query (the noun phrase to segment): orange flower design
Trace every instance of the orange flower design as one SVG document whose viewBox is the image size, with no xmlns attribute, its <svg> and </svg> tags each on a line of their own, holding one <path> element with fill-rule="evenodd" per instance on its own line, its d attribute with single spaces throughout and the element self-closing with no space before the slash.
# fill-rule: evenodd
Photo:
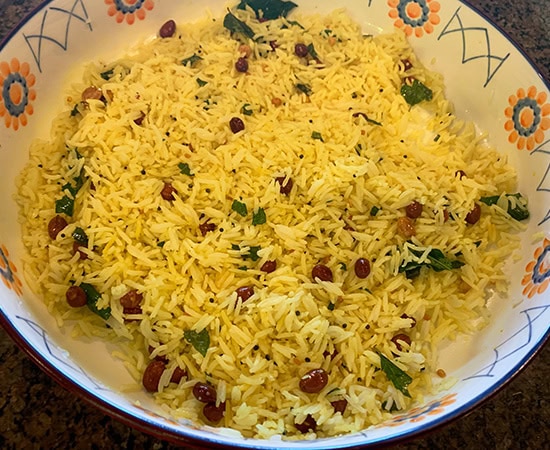
<svg viewBox="0 0 550 450">
<path fill-rule="evenodd" d="M 137 20 L 135 19 L 144 20 L 146 16 L 146 11 L 151 11 L 154 7 L 154 0 L 105 0 L 106 5 L 108 5 L 108 15 L 115 18 L 116 22 L 119 23 L 126 21 L 127 24 L 131 25 Z"/>
<path fill-rule="evenodd" d="M 524 286 L 523 295 L 527 295 L 529 299 L 537 294 L 541 294 L 546 290 L 550 283 L 550 239 L 545 238 L 541 246 L 534 251 L 534 259 L 526 265 L 526 273 L 522 280 L 522 285 Z"/>
<path fill-rule="evenodd" d="M 389 16 L 394 20 L 394 26 L 403 29 L 407 36 L 415 35 L 417 37 L 422 37 L 425 33 L 429 34 L 434 31 L 434 27 L 440 23 L 440 18 L 438 14 L 441 7 L 437 1 L 431 0 L 388 0 L 388 5 L 390 8 Z"/>
<path fill-rule="evenodd" d="M 16 266 L 9 260 L 9 253 L 7 249 L 4 245 L 0 245 L 0 277 L 5 285 L 10 289 L 11 289 L 19 295 L 23 294 L 22 293 L 22 284 L 16 274 L 17 270 Z"/>
<path fill-rule="evenodd" d="M 0 62 L 0 88 L 2 89 L 0 100 L 0 117 L 4 117 L 4 123 L 7 128 L 12 128 L 17 131 L 19 127 L 27 125 L 29 116 L 33 114 L 34 110 L 32 103 L 36 98 L 36 91 L 32 88 L 36 81 L 35 76 L 31 73 L 29 64 L 25 62 L 21 63 L 17 58 L 13 58 L 10 63 L 4 61 Z"/>
<path fill-rule="evenodd" d="M 508 100 L 510 106 L 505 109 L 505 114 L 508 119 L 503 127 L 510 133 L 508 139 L 510 143 L 515 144 L 519 150 L 527 149 L 529 151 L 533 150 L 537 144 L 543 143 L 544 137 L 544 132 L 550 128 L 550 103 L 546 103 L 547 97 L 547 92 L 537 92 L 536 86 L 530 86 L 526 92 L 522 87 L 518 89 L 516 95 L 511 95 Z"/>
<path fill-rule="evenodd" d="M 413 408 L 405 414 L 396 416 L 391 422 L 382 424 L 384 426 L 388 425 L 391 426 L 398 426 L 405 422 L 419 422 L 423 420 L 428 416 L 440 414 L 444 412 L 446 407 L 452 404 L 456 401 L 456 392 L 445 396 L 438 400 L 435 400 L 421 407 L 417 407 Z"/>
</svg>

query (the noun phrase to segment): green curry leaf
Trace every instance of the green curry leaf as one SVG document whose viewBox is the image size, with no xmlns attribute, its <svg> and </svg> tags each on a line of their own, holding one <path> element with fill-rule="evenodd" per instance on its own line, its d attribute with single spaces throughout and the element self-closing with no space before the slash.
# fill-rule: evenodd
<svg viewBox="0 0 550 450">
<path fill-rule="evenodd" d="M 446 257 L 442 251 L 438 249 L 432 249 L 428 254 L 428 258 L 423 262 L 410 261 L 410 262 L 400 267 L 398 272 L 413 273 L 422 267 L 427 267 L 437 272 L 448 270 L 456 269 L 464 266 L 464 263 L 458 260 L 452 260 Z M 423 253 L 422 251 L 410 249 L 409 251 L 419 258 Z"/>
<path fill-rule="evenodd" d="M 401 94 L 409 105 L 413 106 L 423 101 L 429 101 L 433 98 L 433 94 L 432 90 L 415 78 L 412 84 L 413 85 L 403 84 L 401 88 Z"/>
<path fill-rule="evenodd" d="M 254 262 L 260 259 L 260 257 L 258 254 L 258 253 L 261 249 L 261 247 L 259 246 L 252 246 L 249 248 L 249 252 L 247 255 L 243 255 L 243 259 L 245 259 L 245 260 L 249 258 Z"/>
<path fill-rule="evenodd" d="M 75 116 L 80 113 L 79 108 L 78 110 L 79 103 L 75 104 L 70 113 L 71 118 L 72 117 L 76 117 Z"/>
<path fill-rule="evenodd" d="M 310 86 L 306 84 L 302 83 L 297 83 L 295 86 L 297 89 L 308 96 L 309 96 L 312 94 L 312 90 Z"/>
<path fill-rule="evenodd" d="M 258 210 L 253 213 L 253 219 L 252 224 L 254 225 L 258 225 L 265 224 L 267 220 L 266 217 L 265 211 L 261 206 Z"/>
<path fill-rule="evenodd" d="M 207 329 L 203 329 L 202 331 L 198 332 L 192 330 L 188 330 L 184 331 L 184 337 L 201 355 L 206 356 L 207 351 L 210 345 L 210 337 Z"/>
<path fill-rule="evenodd" d="M 506 198 L 515 197 L 517 200 L 515 206 L 512 206 L 512 202 L 508 201 L 508 206 L 507 213 L 513 218 L 518 221 L 520 221 L 528 219 L 530 215 L 529 211 L 527 207 L 527 202 L 525 198 L 519 193 L 513 194 L 505 194 Z M 501 196 L 490 196 L 488 197 L 481 197 L 480 201 L 489 206 L 497 203 L 500 197 Z"/>
<path fill-rule="evenodd" d="M 237 33 L 241 34 L 250 39 L 254 38 L 255 34 L 251 27 L 244 22 L 239 19 L 229 11 L 224 18 L 223 26 L 227 29 L 232 33 Z"/>
<path fill-rule="evenodd" d="M 102 78 L 107 81 L 112 77 L 114 73 L 114 69 L 110 69 L 110 70 L 105 71 L 100 74 L 101 78 Z"/>
<path fill-rule="evenodd" d="M 61 199 L 56 201 L 55 204 L 55 210 L 56 214 L 60 214 L 62 213 L 67 215 L 68 216 L 72 217 L 72 216 L 74 212 L 74 200 L 66 195 L 61 198 Z"/>
<path fill-rule="evenodd" d="M 303 31 L 306 28 L 297 21 L 293 20 L 288 20 L 287 23 L 293 26 L 296 26 L 302 29 Z M 282 29 L 284 29 L 289 28 L 285 25 L 283 25 Z"/>
<path fill-rule="evenodd" d="M 386 374 L 387 378 L 391 381 L 394 386 L 406 396 L 410 398 L 411 396 L 407 389 L 408 385 L 412 382 L 412 378 L 408 374 L 402 370 L 387 358 L 383 354 L 379 353 L 380 359 L 381 370 Z"/>
<path fill-rule="evenodd" d="M 94 313 L 106 320 L 111 316 L 111 308 L 109 307 L 98 310 L 97 303 L 101 297 L 101 296 L 94 286 L 90 284 L 86 283 L 81 283 L 80 286 L 84 291 L 86 295 L 87 301 L 87 307 Z"/>
<path fill-rule="evenodd" d="M 324 142 L 323 138 L 320 132 L 314 131 L 311 136 L 314 140 L 318 140 L 322 142 Z"/>
<path fill-rule="evenodd" d="M 243 10 L 248 6 L 255 12 L 257 19 L 264 18 L 262 19 L 271 20 L 281 17 L 287 17 L 290 11 L 298 6 L 291 1 L 275 0 L 242 0 L 236 8 Z"/>
<path fill-rule="evenodd" d="M 231 209 L 236 212 L 240 215 L 244 217 L 246 216 L 248 212 L 246 204 L 241 202 L 237 200 L 234 200 L 232 204 L 232 205 Z"/>
<path fill-rule="evenodd" d="M 82 228 L 78 227 L 73 231 L 72 235 L 73 239 L 80 244 L 85 245 L 89 244 L 88 243 L 88 237 L 84 230 Z"/>
<path fill-rule="evenodd" d="M 321 61 L 317 52 L 315 48 L 313 43 L 310 43 L 307 47 L 309 55 L 318 63 L 321 63 Z"/>
<path fill-rule="evenodd" d="M 179 169 L 181 174 L 182 174 L 193 177 L 195 175 L 191 173 L 191 171 L 190 167 L 188 163 L 179 163 L 178 166 Z"/>
<path fill-rule="evenodd" d="M 247 103 L 243 105 L 241 109 L 241 113 L 245 115 L 249 116 L 253 114 L 253 110 L 251 109 L 250 108 L 250 104 Z"/>
<path fill-rule="evenodd" d="M 185 66 L 190 65 L 188 66 L 192 67 L 197 63 L 203 59 L 202 57 L 196 54 L 193 54 L 193 55 L 182 60 L 182 64 Z"/>
</svg>

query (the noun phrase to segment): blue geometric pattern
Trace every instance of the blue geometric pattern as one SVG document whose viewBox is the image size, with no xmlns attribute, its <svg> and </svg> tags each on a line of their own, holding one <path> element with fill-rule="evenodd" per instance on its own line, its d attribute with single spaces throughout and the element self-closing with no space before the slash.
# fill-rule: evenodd
<svg viewBox="0 0 550 450">
<path fill-rule="evenodd" d="M 528 97 L 519 99 L 513 109 L 512 119 L 514 124 L 514 128 L 520 136 L 527 137 L 535 133 L 541 121 L 542 112 L 540 107 L 535 99 Z M 530 125 L 526 127 L 522 123 L 520 117 L 524 110 L 529 110 L 534 117 Z"/>
<path fill-rule="evenodd" d="M 85 377 L 93 384 L 95 389 L 101 391 L 107 391 L 109 390 L 100 385 L 84 371 L 84 370 L 77 366 L 68 362 L 62 351 L 56 346 L 49 341 L 46 330 L 32 320 L 19 316 L 14 316 L 18 319 L 24 322 L 33 332 L 39 336 L 43 343 L 46 350 L 51 358 L 48 360 L 50 361 L 54 360 L 77 373 Z"/>
<path fill-rule="evenodd" d="M 537 192 L 550 192 L 550 164 L 549 162 L 547 168 L 537 188 Z M 531 152 L 531 155 L 539 153 L 550 155 L 550 139 L 541 144 Z M 546 213 L 544 218 L 537 224 L 540 225 L 550 220 L 550 208 Z M 549 147 L 545 149 L 544 146 L 548 145 Z"/>
<path fill-rule="evenodd" d="M 46 8 L 43 12 L 39 34 L 23 35 L 27 44 L 29 47 L 40 72 L 42 72 L 42 56 L 44 49 L 44 43 L 51 42 L 65 51 L 68 49 L 68 37 L 70 28 L 73 21 L 84 24 L 90 31 L 93 31 L 84 2 L 84 0 L 75 0 L 70 10 L 57 7 Z M 65 22 L 62 26 L 58 25 L 60 21 Z"/>
<path fill-rule="evenodd" d="M 550 277 L 550 268 L 545 267 L 545 262 L 550 254 L 550 246 L 545 247 L 540 255 L 537 259 L 534 266 L 532 274 L 532 282 L 535 284 L 541 284 Z"/>
<path fill-rule="evenodd" d="M 133 4 L 128 4 L 120 0 L 115 0 L 115 3 L 117 10 L 121 11 L 126 14 L 127 13 L 132 13 L 138 10 L 143 6 L 144 0 L 138 0 Z"/>
<path fill-rule="evenodd" d="M 487 28 L 483 27 L 465 27 L 459 13 L 461 8 L 460 6 L 453 15 L 438 37 L 438 41 L 444 36 L 455 33 L 460 33 L 462 38 L 462 65 L 471 61 L 481 59 L 486 59 L 487 64 L 486 77 L 483 87 L 486 87 L 493 77 L 510 55 L 508 52 L 505 56 L 497 56 L 492 54 L 490 38 Z M 474 43 L 479 37 L 481 32 L 485 47 L 484 51 L 480 53 L 468 56 Z"/>
<path fill-rule="evenodd" d="M 17 73 L 10 73 L 6 78 L 2 87 L 2 99 L 6 108 L 11 116 L 17 117 L 23 114 L 28 104 L 28 98 L 29 90 L 26 79 L 21 74 L 16 72 Z M 11 98 L 10 91 L 13 85 L 19 85 L 22 92 L 22 98 L 18 103 L 14 103 Z"/>
<path fill-rule="evenodd" d="M 426 0 L 403 0 L 398 3 L 397 9 L 399 16 L 405 24 L 409 25 L 414 28 L 418 27 L 422 27 L 429 19 L 430 11 L 430 7 L 427 5 Z M 409 3 L 414 3 L 420 7 L 421 13 L 419 17 L 410 17 L 407 10 Z"/>
<path fill-rule="evenodd" d="M 0 267 L 0 276 L 10 283 L 10 284 L 14 282 L 14 275 L 10 267 L 10 263 L 8 258 L 5 254 L 1 247 L 0 250 L 0 260 L 1 258 L 3 263 Z M 3 265 L 5 269 L 2 268 Z"/>
<path fill-rule="evenodd" d="M 493 349 L 494 353 L 494 361 L 477 372 L 473 375 L 464 379 L 464 381 L 470 379 L 486 377 L 490 378 L 494 377 L 493 373 L 496 366 L 522 349 L 529 346 L 532 339 L 533 323 L 544 318 L 545 322 L 550 322 L 550 316 L 543 317 L 550 309 L 550 305 L 542 305 L 521 311 L 520 314 L 524 314 L 527 323 L 515 333 L 498 346 Z"/>
</svg>

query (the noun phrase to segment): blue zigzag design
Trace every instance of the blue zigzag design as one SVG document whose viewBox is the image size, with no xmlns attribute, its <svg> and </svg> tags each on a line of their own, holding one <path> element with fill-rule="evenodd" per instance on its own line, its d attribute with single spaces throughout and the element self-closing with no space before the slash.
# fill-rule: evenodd
<svg viewBox="0 0 550 450">
<path fill-rule="evenodd" d="M 520 314 L 524 314 L 527 321 L 527 323 L 515 333 L 499 345 L 493 349 L 494 353 L 494 361 L 477 372 L 473 375 L 464 379 L 463 381 L 482 377 L 490 378 L 494 377 L 493 372 L 495 367 L 500 363 L 529 345 L 532 338 L 532 329 L 533 323 L 543 316 L 544 313 L 550 310 L 550 305 L 542 305 L 521 311 Z M 513 344 L 513 340 L 520 340 L 519 344 Z M 513 347 L 508 349 L 506 345 L 510 345 Z"/>
<path fill-rule="evenodd" d="M 445 36 L 455 33 L 460 33 L 462 40 L 462 64 L 465 64 L 471 61 L 484 58 L 487 60 L 487 70 L 486 79 L 483 87 L 485 88 L 500 68 L 510 55 L 509 53 L 502 57 L 493 55 L 491 51 L 491 44 L 489 34 L 487 28 L 483 27 L 465 27 L 459 13 L 461 8 L 460 6 L 455 12 L 438 37 L 438 40 Z M 485 37 L 486 51 L 487 52 L 468 57 L 467 56 L 467 49 L 468 45 L 467 40 L 467 33 L 479 32 L 480 30 Z M 494 60 L 498 62 L 497 66 L 493 68 L 493 64 Z M 450 25 L 456 20 L 457 24 L 452 26 Z"/>
<path fill-rule="evenodd" d="M 99 384 L 93 379 L 80 367 L 69 363 L 64 359 L 57 356 L 56 353 L 62 353 L 56 346 L 52 345 L 47 336 L 46 330 L 32 320 L 19 316 L 14 316 L 18 319 L 26 323 L 29 328 L 41 338 L 46 349 L 51 358 L 63 365 L 84 376 L 93 384 L 96 390 L 105 391 L 109 390 Z"/>
<path fill-rule="evenodd" d="M 545 172 L 537 188 L 537 192 L 550 192 L 550 163 L 549 163 Z M 550 149 L 542 148 L 546 145 L 550 143 L 550 139 L 541 144 L 531 152 L 531 156 L 536 153 L 541 153 L 545 154 L 550 155 Z M 545 217 L 538 223 L 539 226 L 546 222 L 550 220 L 550 208 L 546 213 Z"/>
<path fill-rule="evenodd" d="M 537 153 L 542 153 L 550 155 L 550 149 L 544 149 L 543 146 L 550 143 L 550 139 L 548 139 L 533 150 L 531 154 Z"/>
<path fill-rule="evenodd" d="M 27 44 L 31 51 L 40 72 L 42 72 L 41 59 L 42 61 L 43 41 L 51 42 L 66 51 L 68 47 L 69 35 L 69 31 L 72 21 L 76 20 L 87 25 L 90 31 L 93 31 L 84 2 L 84 0 L 75 0 L 71 8 L 67 10 L 59 7 L 51 7 L 43 12 L 42 20 L 39 34 L 23 35 Z M 55 13 L 59 13 L 66 16 L 65 32 L 63 40 L 59 40 L 48 34 L 48 24 L 47 20 L 50 12 Z M 81 13 L 75 12 L 79 5 L 81 8 Z M 57 23 L 53 22 L 56 30 L 59 28 Z"/>
</svg>

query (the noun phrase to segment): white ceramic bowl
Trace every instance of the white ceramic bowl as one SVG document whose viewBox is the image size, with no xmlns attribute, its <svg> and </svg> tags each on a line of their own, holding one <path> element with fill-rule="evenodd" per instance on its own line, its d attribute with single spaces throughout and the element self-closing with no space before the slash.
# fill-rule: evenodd
<svg viewBox="0 0 550 450">
<path fill-rule="evenodd" d="M 23 249 L 13 196 L 16 176 L 24 166 L 31 139 L 48 136 L 50 120 L 63 109 L 63 90 L 69 81 L 77 78 L 84 62 L 114 59 L 135 43 L 157 33 L 158 27 L 169 18 L 191 21 L 202 16 L 206 8 L 221 16 L 226 5 L 224 1 L 209 0 L 178 2 L 163 0 L 54 0 L 46 2 L 12 33 L 0 49 L 0 200 L 2 207 L 0 222 L 0 320 L 10 334 L 43 369 L 64 385 L 82 394 L 104 411 L 136 427 L 172 441 L 210 447 L 227 445 L 248 448 L 343 448 L 393 442 L 431 429 L 469 410 L 500 387 L 528 361 L 550 335 L 550 102 L 549 87 L 523 55 L 507 38 L 466 5 L 457 0 L 342 0 L 331 2 L 296 0 L 302 12 L 327 12 L 335 7 L 346 7 L 367 33 L 376 34 L 397 27 L 405 30 L 416 53 L 428 67 L 444 74 L 448 96 L 454 103 L 458 115 L 474 122 L 489 134 L 489 140 L 514 162 L 519 174 L 519 190 L 529 198 L 531 215 L 527 230 L 522 235 L 522 258 L 510 267 L 511 289 L 509 302 L 494 313 L 492 323 L 473 340 L 463 340 L 453 350 L 454 364 L 448 363 L 448 372 L 459 380 L 449 391 L 427 399 L 424 403 L 379 426 L 354 434 L 335 438 L 303 442 L 262 441 L 243 439 L 233 432 L 205 426 L 201 428 L 164 418 L 148 394 L 121 394 L 115 387 L 132 381 L 122 364 L 111 358 L 104 342 L 88 343 L 73 340 L 58 328 L 40 301 L 27 288 L 21 274 L 21 257 Z"/>
</svg>

